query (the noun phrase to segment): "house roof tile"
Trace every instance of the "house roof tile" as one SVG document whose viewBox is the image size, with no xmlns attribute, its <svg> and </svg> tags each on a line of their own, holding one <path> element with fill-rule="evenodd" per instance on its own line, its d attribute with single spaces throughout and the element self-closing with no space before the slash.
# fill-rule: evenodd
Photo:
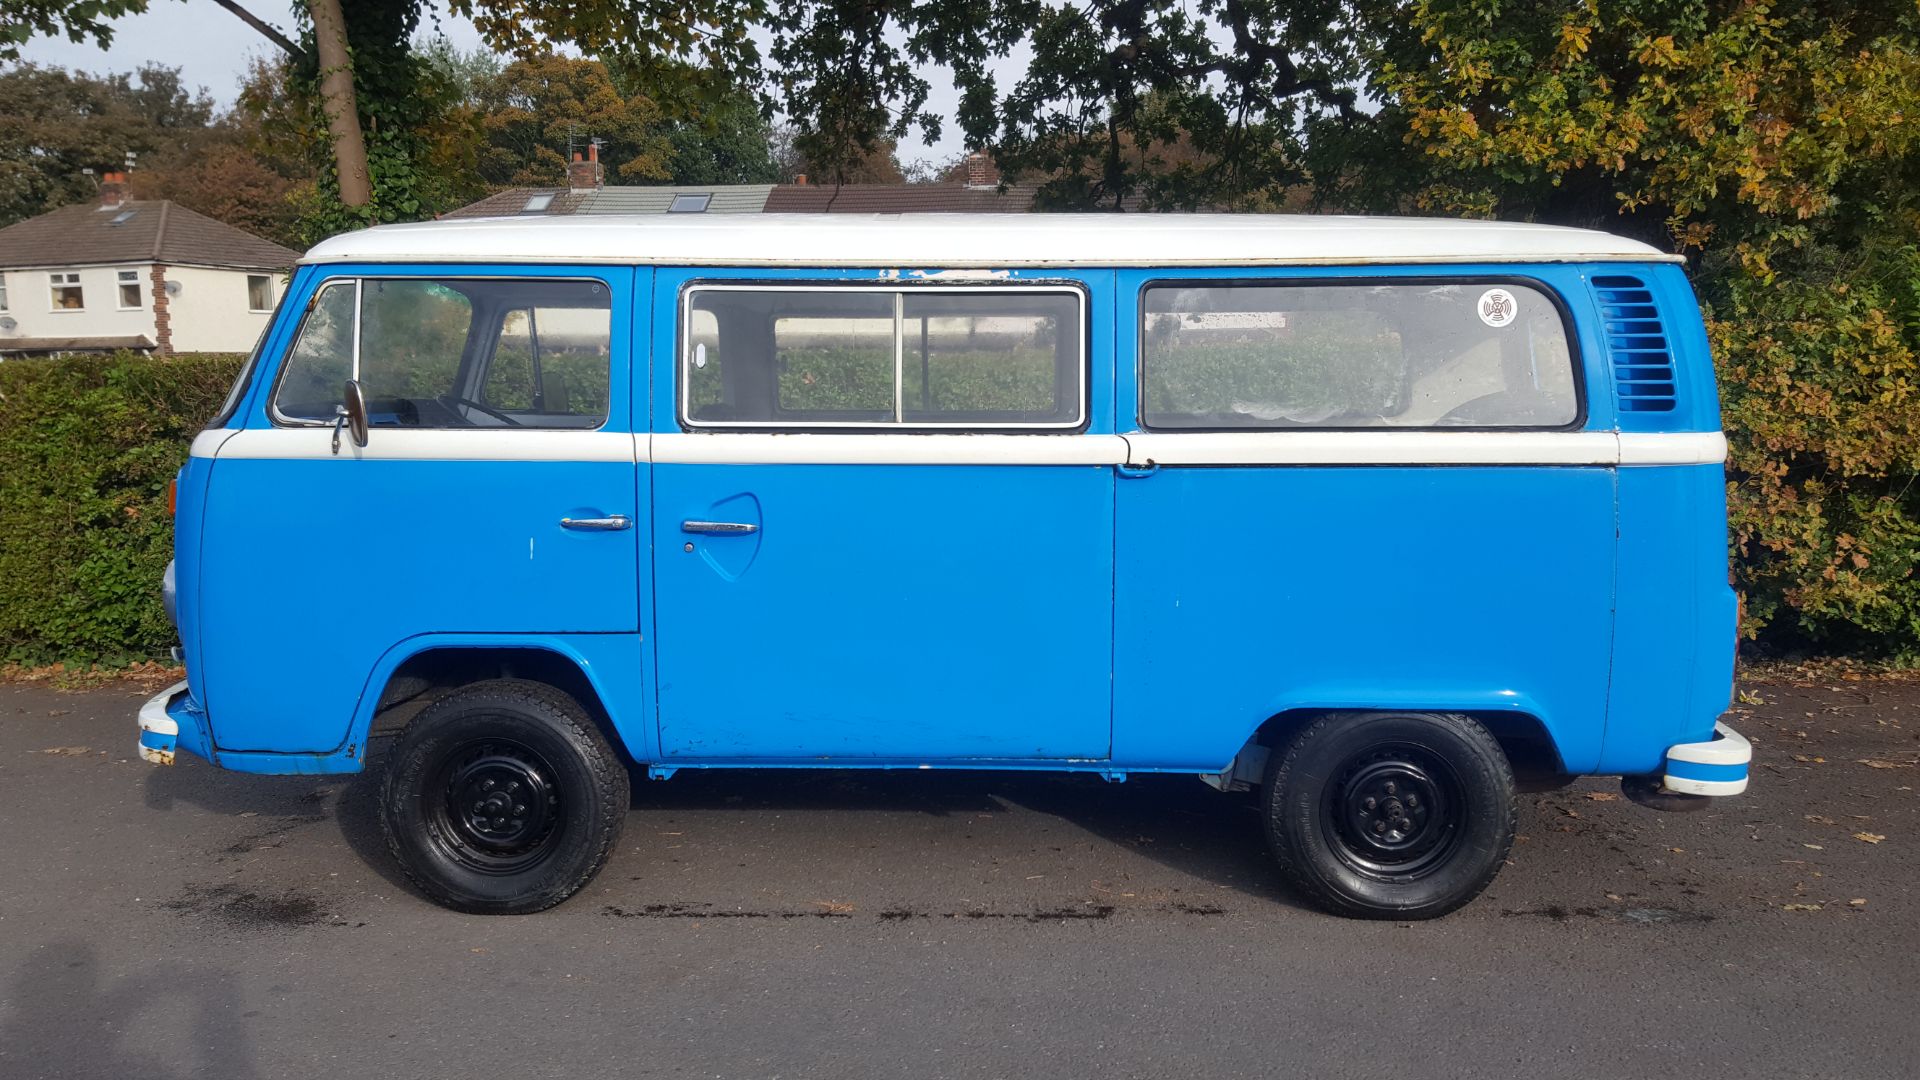
<svg viewBox="0 0 1920 1080">
<path fill-rule="evenodd" d="M 41 267 L 146 262 L 271 270 L 289 269 L 300 257 L 299 253 L 166 200 L 130 200 L 109 209 L 90 204 L 73 204 L 0 229 L 0 267 Z"/>
</svg>

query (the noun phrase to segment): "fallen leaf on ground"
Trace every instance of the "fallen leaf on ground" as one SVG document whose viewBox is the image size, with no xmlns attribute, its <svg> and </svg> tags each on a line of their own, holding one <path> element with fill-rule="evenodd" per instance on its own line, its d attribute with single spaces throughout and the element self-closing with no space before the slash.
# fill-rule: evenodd
<svg viewBox="0 0 1920 1080">
<path fill-rule="evenodd" d="M 1874 769 L 1892 769 L 1913 768 L 1912 763 L 1900 763 L 1877 759 L 1858 759 L 1858 763 Z"/>
<path fill-rule="evenodd" d="M 1792 755 L 1793 761 L 1807 763 L 1825 763 L 1825 757 L 1796 754 Z"/>
<path fill-rule="evenodd" d="M 1821 845 L 1807 843 L 1803 843 L 1802 847 L 1814 850 L 1825 850 Z"/>
<path fill-rule="evenodd" d="M 1822 910 L 1822 905 L 1815 903 L 1791 903 L 1783 905 L 1783 910 L 1790 911 L 1795 911 L 1810 912 Z"/>
<path fill-rule="evenodd" d="M 1826 816 L 1809 814 L 1804 816 L 1806 821 L 1821 824 L 1831 825 L 1838 824 L 1836 820 Z"/>
<path fill-rule="evenodd" d="M 848 902 L 821 900 L 811 902 L 822 908 L 827 912 L 837 914 L 851 914 L 855 909 L 855 905 Z"/>
<path fill-rule="evenodd" d="M 1592 801 L 1601 802 L 1618 801 L 1619 795 L 1609 792 L 1595 791 L 1593 792 L 1587 792 L 1585 797 Z"/>
<path fill-rule="evenodd" d="M 1886 837 L 1882 834 L 1877 834 L 1863 831 L 1853 834 L 1853 838 L 1869 844 L 1880 844 Z"/>
<path fill-rule="evenodd" d="M 1860 908 L 1866 906 L 1867 900 L 1863 898 L 1856 898 L 1848 901 L 1849 907 Z"/>
<path fill-rule="evenodd" d="M 79 756 L 88 754 L 92 752 L 90 747 L 80 746 L 63 746 L 43 749 L 41 753 L 57 756 Z"/>
<path fill-rule="evenodd" d="M 1578 811 L 1568 807 L 1560 807 L 1559 810 L 1566 816 L 1578 819 L 1581 815 Z"/>
</svg>

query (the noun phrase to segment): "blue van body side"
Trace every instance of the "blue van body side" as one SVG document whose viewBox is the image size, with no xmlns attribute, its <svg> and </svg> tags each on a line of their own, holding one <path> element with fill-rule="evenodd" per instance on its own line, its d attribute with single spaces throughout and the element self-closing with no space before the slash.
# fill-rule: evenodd
<svg viewBox="0 0 1920 1080">
<path fill-rule="evenodd" d="M 1668 746 L 1710 739 L 1718 716 L 1729 707 L 1737 642 L 1737 600 L 1728 578 L 1725 468 L 1721 463 L 1686 465 L 1622 466 L 1619 470 L 1619 577 L 1605 751 L 1595 770 L 1633 775 L 1659 770 Z M 1654 294 L 1677 376 L 1673 411 L 1619 412 L 1619 427 L 1626 432 L 1719 432 L 1720 418 L 1712 358 L 1697 300 L 1680 266 L 1660 265 L 1595 267 L 1591 273 L 1607 277 L 1630 273 L 1644 280 Z"/>
<path fill-rule="evenodd" d="M 207 753 L 225 767 L 258 772 L 355 771 L 383 686 L 400 664 L 428 649 L 535 647 L 579 665 L 634 759 L 667 767 L 728 765 L 1033 768 L 1217 773 L 1271 717 L 1296 710 L 1396 708 L 1530 716 L 1550 735 L 1565 772 L 1655 773 L 1672 744 L 1708 738 L 1730 687 L 1734 597 L 1727 586 L 1722 466 L 1170 466 L 1133 473 L 1096 466 L 1098 489 L 1060 496 L 1041 478 L 948 464 L 965 517 L 953 535 L 880 532 L 888 507 L 912 505 L 911 476 L 891 488 L 879 466 L 566 463 L 222 460 L 190 459 L 179 492 L 180 624 L 191 682 L 178 714 L 202 727 Z M 1666 264 L 1012 272 L 1012 280 L 1078 281 L 1090 293 L 1089 436 L 1138 430 L 1138 296 L 1148 282 L 1174 279 L 1525 278 L 1550 288 L 1566 305 L 1581 367 L 1585 431 L 1717 432 L 1718 414 L 1704 332 L 1683 272 Z M 996 614 L 991 604 L 923 610 L 910 590 L 879 588 L 870 604 L 811 625 L 750 628 L 766 639 L 747 654 L 660 650 L 668 573 L 693 564 L 724 571 L 732 553 L 684 550 L 680 518 L 749 490 L 727 470 L 786 469 L 771 485 L 797 526 L 828 538 L 829 514 L 857 512 L 865 483 L 876 521 L 847 531 L 847 544 L 923 544 L 925 558 L 972 573 L 995 545 L 1018 546 L 1029 529 L 1044 560 L 995 559 L 1021 596 L 1071 600 Z M 1011 678 L 1005 690 L 1031 710 L 995 720 L 1005 738 L 984 744 L 955 716 L 869 715 L 839 739 L 817 727 L 829 702 L 798 702 L 782 713 L 779 695 L 847 647 L 855 616 L 876 620 L 873 649 L 898 649 L 901 621 L 962 615 L 920 674 L 974 682 L 996 678 L 994 656 L 1049 648 L 1078 674 L 1052 688 Z M 893 271 L 598 268 L 617 298 L 609 431 L 678 433 L 675 357 L 679 288 L 694 279 L 898 281 Z M 1679 378 L 1676 408 L 1659 414 L 1621 411 L 1592 278 L 1625 273 L 1643 277 L 1658 295 Z M 535 565 L 523 539 L 507 559 L 504 544 L 554 517 L 558 489 L 616 493 L 640 524 L 619 557 Z M 320 270 L 299 270 L 231 426 L 271 428 L 266 399 Z M 329 266 L 323 276 L 580 275 L 578 268 Z M 677 681 L 704 680 L 729 692 L 671 715 Z M 782 633 L 794 637 L 785 670 L 752 666 Z M 678 597 L 683 615 L 728 587 L 703 579 Z M 805 507 L 805 487 L 848 484 L 835 506 Z M 562 607 L 527 598 L 582 579 Z M 964 499 L 1031 483 L 1006 489 L 1012 511 Z M 787 570 L 835 555 L 825 538 Z M 702 706 L 746 703 L 752 713 L 704 714 Z M 436 521 L 449 523 L 444 543 L 419 543 Z M 867 689 L 926 694 L 925 682 Z M 233 642 L 208 667 L 208 639 Z M 1098 527 L 1070 537 L 1071 514 Z M 1100 561 L 1060 572 L 1078 553 Z M 916 561 L 880 562 L 904 574 Z"/>
<path fill-rule="evenodd" d="M 1544 726 L 1568 772 L 1590 771 L 1599 761 L 1605 724 L 1614 575 L 1614 470 L 1605 467 L 1299 466 L 1161 467 L 1145 478 L 1121 481 L 1117 495 L 1116 766 L 1144 759 L 1197 771 L 1219 771 L 1271 717 L 1300 710 L 1395 709 L 1524 715 Z M 1587 313 L 1587 266 L 1490 264 L 1485 266 L 1131 270 L 1120 273 L 1120 292 L 1135 297 L 1153 282 L 1426 279 L 1527 280 L 1558 294 L 1568 309 L 1570 340 L 1582 361 L 1583 430 L 1608 430 L 1614 422 L 1602 344 Z M 1132 327 L 1117 336 L 1119 412 L 1139 416 L 1139 333 Z"/>
<path fill-rule="evenodd" d="M 497 634 L 497 645 L 537 647 L 565 635 L 602 634 L 637 641 L 640 584 L 634 533 L 582 534 L 559 528 L 561 517 L 643 513 L 630 449 L 624 461 L 354 460 L 350 455 L 285 459 L 222 456 L 207 464 L 197 562 L 208 568 L 194 585 L 200 685 L 194 695 L 210 719 L 212 740 L 225 761 L 267 771 L 313 771 L 315 756 L 360 757 L 364 744 L 369 674 L 398 643 L 429 634 Z M 595 277 L 609 284 L 616 327 L 634 326 L 632 267 L 341 266 L 303 274 L 290 294 L 293 325 L 308 296 L 329 278 L 371 277 Z M 289 328 L 274 353 L 262 360 L 234 424 L 245 432 L 273 430 L 266 400 L 285 356 Z M 601 431 L 631 436 L 629 332 L 613 336 L 608 417 Z M 304 428 L 314 445 L 325 446 L 325 429 Z"/>
</svg>

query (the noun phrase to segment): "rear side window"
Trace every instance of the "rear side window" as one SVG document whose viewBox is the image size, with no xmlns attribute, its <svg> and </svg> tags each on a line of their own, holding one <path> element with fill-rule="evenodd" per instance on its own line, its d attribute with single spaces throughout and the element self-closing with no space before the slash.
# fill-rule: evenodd
<svg viewBox="0 0 1920 1080">
<path fill-rule="evenodd" d="M 1376 282 L 1341 283 L 1160 285 L 1145 290 L 1141 347 L 1142 421 L 1149 429 L 1272 430 L 1307 428 L 1553 428 L 1572 424 L 1580 415 L 1573 359 L 1562 311 L 1543 290 L 1519 282 Z"/>
<path fill-rule="evenodd" d="M 1084 303 L 1081 293 L 1071 288 L 989 287 L 950 290 L 819 287 L 696 286 L 686 294 L 681 341 L 682 420 L 690 427 L 819 428 L 1071 428 L 1084 421 L 1085 380 Z"/>
<path fill-rule="evenodd" d="M 286 422 L 331 422 L 348 378 L 360 381 L 375 426 L 439 428 L 487 427 L 596 428 L 606 421 L 610 380 L 611 300 L 606 284 L 596 281 L 407 278 L 331 281 L 311 305 L 289 355 L 274 400 L 275 417 Z"/>
</svg>

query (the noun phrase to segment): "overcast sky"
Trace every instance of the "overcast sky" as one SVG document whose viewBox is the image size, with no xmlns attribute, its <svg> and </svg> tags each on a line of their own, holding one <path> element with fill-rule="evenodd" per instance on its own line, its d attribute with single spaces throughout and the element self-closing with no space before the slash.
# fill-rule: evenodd
<svg viewBox="0 0 1920 1080">
<path fill-rule="evenodd" d="M 210 0 L 155 0 L 148 12 L 118 20 L 112 46 L 103 51 L 91 43 L 77 45 L 62 38 L 36 38 L 22 48 L 23 59 L 44 65 L 65 67 L 98 73 L 129 72 L 148 62 L 180 67 L 188 84 L 203 86 L 222 108 L 232 105 L 251 57 L 276 51 L 262 35 Z M 900 157 L 907 163 L 919 158 L 942 162 L 960 153 L 962 137 L 950 119 L 958 98 L 945 71 L 931 73 L 932 105 L 948 117 L 941 141 L 930 145 L 910 143 L 900 147 Z M 439 29 L 460 50 L 480 48 L 482 41 L 470 21 L 440 12 Z M 248 10 L 292 36 L 293 22 L 285 5 L 268 0 L 249 0 Z M 434 23 L 429 19 L 422 23 L 430 31 Z"/>
</svg>

